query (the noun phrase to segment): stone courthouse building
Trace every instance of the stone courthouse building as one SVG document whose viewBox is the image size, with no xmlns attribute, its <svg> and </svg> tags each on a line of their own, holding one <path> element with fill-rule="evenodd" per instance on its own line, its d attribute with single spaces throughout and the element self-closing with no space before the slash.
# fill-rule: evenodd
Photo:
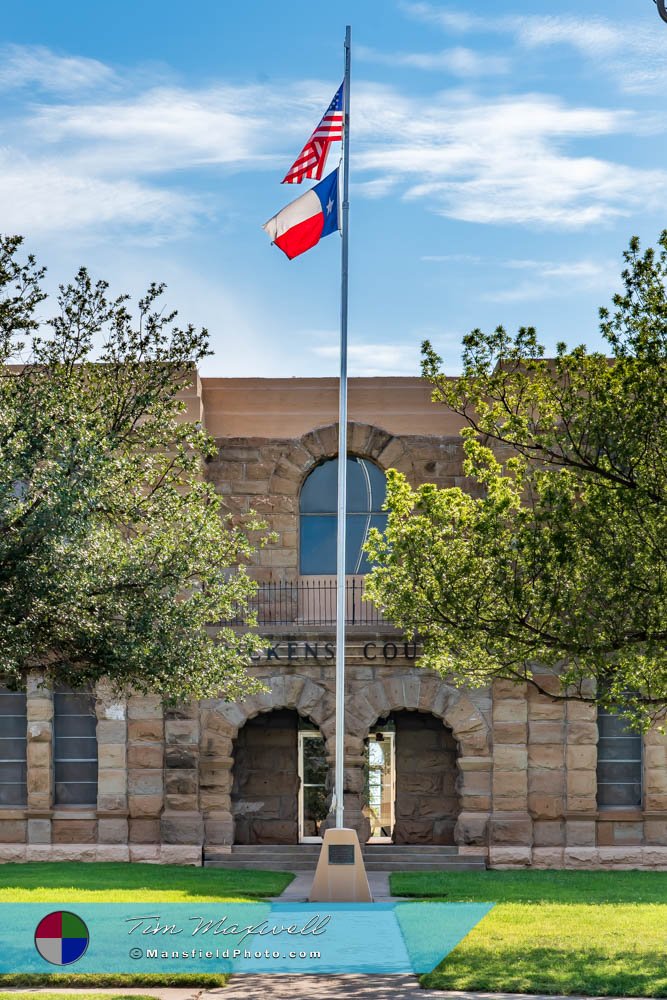
<svg viewBox="0 0 667 1000">
<path fill-rule="evenodd" d="M 213 699 L 165 713 L 156 697 L 114 699 L 102 684 L 92 695 L 45 689 L 33 678 L 25 695 L 0 690 L 0 860 L 95 859 L 200 863 L 242 849 L 316 845 L 327 810 L 334 735 L 335 516 L 337 379 L 195 379 L 187 395 L 189 418 L 202 420 L 219 445 L 206 473 L 233 513 L 255 509 L 277 534 L 278 542 L 260 551 L 253 572 L 259 584 L 256 607 L 266 648 L 251 668 L 268 690 L 234 705 Z M 502 682 L 487 690 L 456 690 L 442 677 L 416 666 L 417 646 L 387 623 L 362 596 L 366 566 L 361 546 L 370 525 L 382 526 L 386 469 L 398 468 L 414 486 L 424 482 L 464 487 L 459 417 L 430 401 L 429 387 L 418 378 L 361 378 L 350 380 L 347 606 L 346 821 L 377 854 L 401 844 L 448 848 L 450 857 L 477 859 L 491 866 L 667 868 L 667 739 L 654 730 L 641 737 L 628 732 L 621 721 L 586 704 L 554 702 L 524 687 Z"/>
</svg>

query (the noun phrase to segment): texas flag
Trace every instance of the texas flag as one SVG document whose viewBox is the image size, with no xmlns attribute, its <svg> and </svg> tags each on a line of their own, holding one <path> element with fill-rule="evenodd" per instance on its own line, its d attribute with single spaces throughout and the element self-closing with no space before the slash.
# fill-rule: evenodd
<svg viewBox="0 0 667 1000">
<path fill-rule="evenodd" d="M 339 229 L 338 216 L 338 168 L 311 189 L 289 204 L 268 221 L 262 227 L 270 237 L 273 243 L 283 251 L 290 260 L 316 245 L 321 238 Z"/>
</svg>

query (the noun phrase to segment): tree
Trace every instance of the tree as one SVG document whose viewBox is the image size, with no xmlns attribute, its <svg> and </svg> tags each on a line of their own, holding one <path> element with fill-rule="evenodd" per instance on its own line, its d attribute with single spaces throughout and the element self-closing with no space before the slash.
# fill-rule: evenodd
<svg viewBox="0 0 667 1000">
<path fill-rule="evenodd" d="M 555 358 L 546 359 L 533 328 L 522 328 L 513 338 L 500 326 L 491 335 L 475 330 L 464 339 L 463 374 L 448 380 L 430 343 L 423 344 L 423 374 L 434 385 L 433 398 L 462 415 L 466 475 L 472 477 L 472 492 L 424 485 L 413 491 L 403 476 L 391 471 L 388 478 L 388 525 L 385 537 L 375 531 L 368 552 L 378 564 L 369 579 L 367 592 L 399 626 L 420 634 L 424 648 L 423 663 L 450 676 L 458 684 L 485 685 L 495 678 L 525 681 L 556 698 L 576 698 L 623 710 L 640 728 L 665 717 L 667 703 L 667 234 L 661 234 L 658 251 L 642 252 L 635 237 L 625 253 L 624 292 L 613 297 L 613 310 L 600 309 L 601 329 L 611 356 L 559 344 Z M 559 687 L 543 678 L 549 672 L 560 679 Z"/>
<path fill-rule="evenodd" d="M 60 285 L 57 314 L 45 324 L 39 322 L 44 272 L 31 257 L 20 259 L 21 238 L 0 238 L 0 632 L 0 674 L 6 683 L 22 685 L 29 670 L 40 667 L 64 684 L 81 687 L 105 675 L 120 689 L 130 688 L 178 699 L 220 695 L 235 699 L 254 688 L 244 667 L 259 640 L 224 627 L 214 636 L 207 626 L 232 618 L 239 607 L 243 609 L 254 586 L 243 569 L 253 550 L 247 532 L 262 528 L 259 522 L 232 523 L 223 513 L 220 498 L 203 476 L 203 464 L 216 448 L 200 424 L 185 419 L 178 393 L 193 377 L 194 367 L 209 352 L 207 331 L 174 325 L 176 314 L 160 311 L 161 285 L 152 285 L 138 305 L 136 322 L 131 315 L 128 296 L 109 299 L 106 281 L 93 282 L 84 268 L 70 284 Z"/>
</svg>

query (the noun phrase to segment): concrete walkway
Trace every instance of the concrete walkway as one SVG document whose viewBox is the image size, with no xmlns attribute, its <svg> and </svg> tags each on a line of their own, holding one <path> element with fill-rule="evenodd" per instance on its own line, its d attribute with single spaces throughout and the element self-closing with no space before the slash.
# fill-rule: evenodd
<svg viewBox="0 0 667 1000">
<path fill-rule="evenodd" d="M 519 994 L 495 994 L 452 991 L 451 992 L 422 990 L 414 976 L 390 975 L 383 976 L 359 975 L 321 976 L 306 975 L 296 976 L 275 974 L 263 976 L 248 976 L 246 980 L 253 980 L 252 984 L 240 982 L 244 977 L 237 976 L 228 987 L 218 992 L 217 1000 L 289 1000 L 432 1000 L 445 997 L 451 1000 L 578 1000 L 572 997 L 542 996 Z M 211 994 L 204 994 L 200 1000 L 213 1000 Z M 607 997 L 591 1000 L 611 1000 Z"/>
<path fill-rule="evenodd" d="M 277 975 L 237 976 L 230 986 L 206 992 L 195 988 L 166 988 L 134 987 L 96 988 L 91 986 L 83 988 L 20 988 L 3 987 L 0 992 L 15 994 L 19 1000 L 23 994 L 62 994 L 93 993 L 101 996 L 124 995 L 154 996 L 157 1000 L 262 1000 L 266 997 L 275 1000 L 376 1000 L 436 1000 L 443 998 L 450 1000 L 610 1000 L 609 997 L 593 998 L 515 994 L 504 993 L 500 994 L 478 993 L 463 991 L 425 991 L 420 989 L 412 976 L 389 975 L 385 976 L 344 975 L 337 976 Z M 616 1000 L 642 1000 L 642 998 L 616 998 Z"/>
<path fill-rule="evenodd" d="M 307 901 L 314 877 L 314 872 L 302 872 L 296 874 L 295 878 L 280 896 L 272 897 L 272 901 L 289 902 L 300 902 Z M 372 895 L 375 902 L 389 902 L 398 898 L 391 895 L 389 881 L 389 872 L 373 872 L 368 874 L 368 880 Z"/>
<path fill-rule="evenodd" d="M 287 974 L 256 974 L 240 975 L 231 976 L 230 984 L 221 992 L 220 1000 L 284 1000 L 337 1000 L 341 998 L 364 1000 L 383 1000 L 388 997 L 397 1000 L 425 1000 L 430 995 L 421 990 L 416 975 L 365 975 L 357 974 L 322 976 L 305 974 L 295 976 Z M 315 872 L 303 872 L 297 874 L 293 881 L 276 900 L 282 902 L 300 902 L 307 901 Z M 388 872 L 372 872 L 367 875 L 374 902 L 390 902 L 398 898 L 391 895 Z M 207 993 L 201 999 L 209 998 Z"/>
</svg>

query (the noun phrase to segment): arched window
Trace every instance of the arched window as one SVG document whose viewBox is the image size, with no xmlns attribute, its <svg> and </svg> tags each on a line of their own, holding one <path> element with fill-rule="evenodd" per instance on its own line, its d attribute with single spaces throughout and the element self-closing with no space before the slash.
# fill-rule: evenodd
<svg viewBox="0 0 667 1000">
<path fill-rule="evenodd" d="M 300 497 L 300 574 L 334 574 L 336 570 L 336 539 L 338 458 L 324 461 L 313 469 L 303 484 Z M 365 574 L 372 568 L 362 548 L 371 527 L 385 531 L 387 516 L 381 509 L 386 495 L 386 482 L 384 472 L 368 459 L 347 458 L 346 574 Z"/>
</svg>

